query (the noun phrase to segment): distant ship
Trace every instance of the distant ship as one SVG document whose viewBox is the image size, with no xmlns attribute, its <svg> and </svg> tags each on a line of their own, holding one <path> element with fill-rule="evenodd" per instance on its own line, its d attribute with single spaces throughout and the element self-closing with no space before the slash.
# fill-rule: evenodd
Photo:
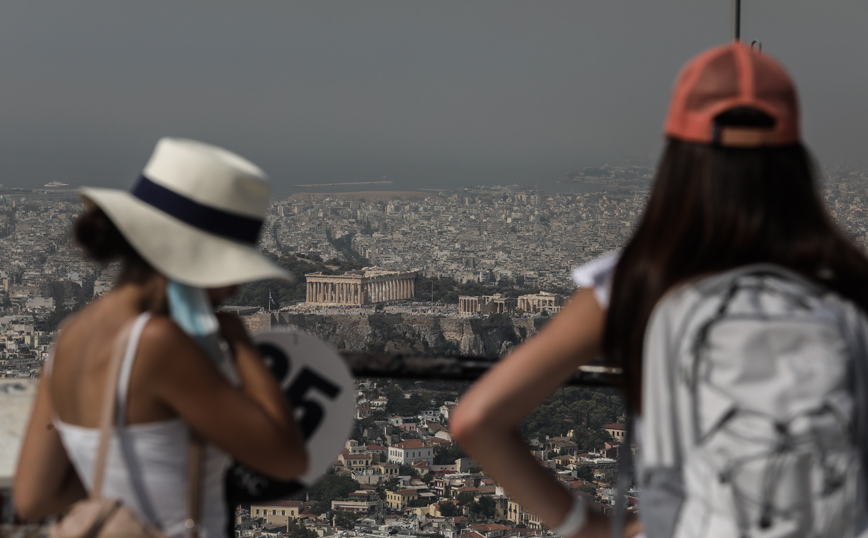
<svg viewBox="0 0 868 538">
<path fill-rule="evenodd" d="M 68 184 L 57 181 L 52 181 L 44 185 L 44 187 L 49 188 L 55 188 L 64 187 L 68 186 Z"/>
</svg>

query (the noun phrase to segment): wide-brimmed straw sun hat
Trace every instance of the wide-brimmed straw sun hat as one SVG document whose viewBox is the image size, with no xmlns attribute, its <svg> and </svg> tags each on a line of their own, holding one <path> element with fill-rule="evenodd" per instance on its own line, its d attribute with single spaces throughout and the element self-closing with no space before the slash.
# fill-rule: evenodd
<svg viewBox="0 0 868 538">
<path fill-rule="evenodd" d="M 173 280 L 198 287 L 216 287 L 264 279 L 281 279 L 292 280 L 292 276 L 259 252 L 257 245 L 258 237 L 269 203 L 270 185 L 261 169 L 245 159 L 224 149 L 193 140 L 162 138 L 158 143 L 140 178 L 129 192 L 115 189 L 83 188 L 81 194 L 86 204 L 93 204 L 101 208 L 138 253 L 158 271 Z"/>
</svg>

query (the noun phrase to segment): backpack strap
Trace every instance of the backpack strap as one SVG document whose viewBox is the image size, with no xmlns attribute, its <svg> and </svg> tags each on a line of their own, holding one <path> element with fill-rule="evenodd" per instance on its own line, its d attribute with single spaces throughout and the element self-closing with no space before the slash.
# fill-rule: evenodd
<svg viewBox="0 0 868 538">
<path fill-rule="evenodd" d="M 824 287 L 819 283 L 803 275 L 792 270 L 779 265 L 767 263 L 758 263 L 743 266 L 727 270 L 714 275 L 709 275 L 699 280 L 696 285 L 698 290 L 705 290 L 718 286 L 723 282 L 733 281 L 743 276 L 756 275 L 772 275 L 780 277 L 785 280 L 796 282 L 805 287 L 812 294 L 820 294 L 824 291 Z"/>
</svg>

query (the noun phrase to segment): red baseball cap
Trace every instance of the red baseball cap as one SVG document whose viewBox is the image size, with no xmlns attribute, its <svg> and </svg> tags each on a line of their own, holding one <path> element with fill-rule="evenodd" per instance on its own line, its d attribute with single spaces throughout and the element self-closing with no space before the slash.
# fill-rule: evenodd
<svg viewBox="0 0 868 538">
<path fill-rule="evenodd" d="M 684 65 L 676 80 L 665 125 L 665 136 L 694 143 L 744 148 L 795 144 L 800 141 L 799 110 L 795 87 L 790 77 L 781 65 L 771 57 L 738 41 L 703 52 Z M 768 115 L 773 121 L 773 126 L 747 126 L 721 125 L 715 120 L 719 115 L 734 108 L 751 108 Z"/>
</svg>

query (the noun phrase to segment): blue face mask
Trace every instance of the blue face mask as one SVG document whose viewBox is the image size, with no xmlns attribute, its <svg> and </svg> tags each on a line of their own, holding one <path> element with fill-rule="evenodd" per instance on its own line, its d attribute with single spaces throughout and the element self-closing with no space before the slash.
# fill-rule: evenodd
<svg viewBox="0 0 868 538">
<path fill-rule="evenodd" d="M 220 347 L 219 324 L 205 289 L 191 286 L 170 280 L 167 287 L 167 294 L 170 316 L 187 334 L 193 337 L 210 358 L 217 364 L 221 363 L 226 357 Z"/>
</svg>

